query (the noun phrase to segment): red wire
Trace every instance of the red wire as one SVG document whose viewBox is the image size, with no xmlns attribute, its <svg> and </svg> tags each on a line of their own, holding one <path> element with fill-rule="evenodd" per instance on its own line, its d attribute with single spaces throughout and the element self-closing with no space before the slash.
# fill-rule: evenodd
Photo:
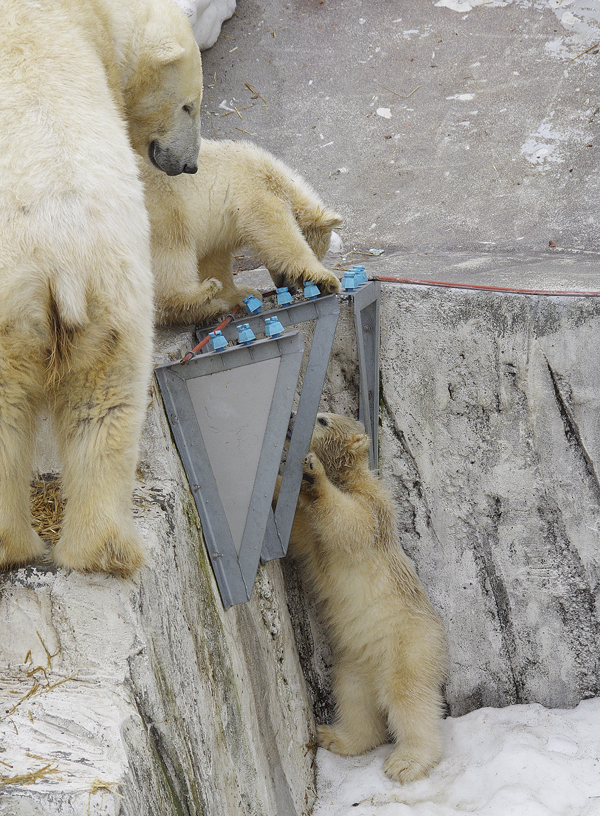
<svg viewBox="0 0 600 816">
<path fill-rule="evenodd" d="M 411 279 L 381 276 L 374 276 L 370 279 L 385 282 L 410 284 L 414 285 L 431 286 L 501 292 L 519 294 L 535 295 L 558 296 L 569 296 L 600 297 L 600 291 L 568 291 L 524 289 L 477 284 Z"/>
<path fill-rule="evenodd" d="M 207 335 L 202 341 L 184 356 L 180 362 L 180 364 L 185 364 L 207 344 L 211 338 Z M 233 309 L 232 313 L 227 315 L 221 323 L 217 325 L 213 331 L 217 330 L 221 330 L 227 326 L 234 319 L 239 307 L 237 306 Z"/>
</svg>

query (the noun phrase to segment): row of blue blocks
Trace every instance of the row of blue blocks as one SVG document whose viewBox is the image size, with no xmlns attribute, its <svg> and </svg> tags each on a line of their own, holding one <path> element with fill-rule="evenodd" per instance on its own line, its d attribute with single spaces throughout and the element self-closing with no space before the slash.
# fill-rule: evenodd
<svg viewBox="0 0 600 816">
<path fill-rule="evenodd" d="M 341 282 L 342 290 L 349 292 L 353 292 L 368 281 L 364 265 L 355 265 L 345 272 Z M 283 327 L 276 316 L 265 318 L 265 336 L 273 338 L 278 337 L 283 333 Z M 209 333 L 209 348 L 213 351 L 221 351 L 229 344 L 219 329 Z M 248 323 L 237 325 L 238 333 L 238 343 L 242 345 L 250 345 L 256 338 Z M 276 289 L 278 307 L 284 307 L 292 303 L 293 299 L 287 287 L 280 287 Z M 248 296 L 243 300 L 248 314 L 258 314 L 262 307 L 262 302 L 254 296 Z M 304 297 L 309 300 L 316 299 L 320 294 L 318 287 L 310 282 L 304 282 Z"/>
<path fill-rule="evenodd" d="M 265 337 L 270 338 L 274 338 L 278 337 L 283 333 L 284 329 L 281 323 L 276 316 L 264 318 L 265 324 Z M 211 351 L 221 351 L 228 346 L 228 342 L 219 329 L 209 333 L 209 347 Z M 237 325 L 238 335 L 238 343 L 241 345 L 249 345 L 257 338 L 248 323 Z"/>
<path fill-rule="evenodd" d="M 284 307 L 293 303 L 293 298 L 289 291 L 288 287 L 280 287 L 276 289 L 277 303 L 278 307 Z M 255 314 L 259 313 L 262 307 L 262 303 L 257 297 L 250 296 L 243 299 L 248 314 Z M 320 291 L 316 285 L 308 281 L 304 283 L 304 299 L 313 300 L 320 296 Z"/>
<path fill-rule="evenodd" d="M 368 280 L 364 265 L 355 265 L 345 272 L 341 282 L 341 286 L 344 291 L 350 292 L 354 291 L 364 284 L 368 282 Z"/>
</svg>

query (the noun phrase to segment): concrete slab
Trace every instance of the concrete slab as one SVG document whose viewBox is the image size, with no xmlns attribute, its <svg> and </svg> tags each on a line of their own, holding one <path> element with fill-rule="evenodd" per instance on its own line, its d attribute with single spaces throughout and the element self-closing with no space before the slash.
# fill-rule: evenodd
<svg viewBox="0 0 600 816">
<path fill-rule="evenodd" d="M 207 137 L 252 139 L 295 167 L 347 221 L 342 233 L 347 249 L 501 251 L 544 252 L 552 241 L 558 249 L 598 249 L 598 219 L 600 99 L 597 80 L 598 48 L 589 48 L 600 42 L 600 7 L 591 0 L 512 0 L 477 3 L 389 2 L 365 3 L 360 0 L 239 0 L 235 16 L 225 24 L 217 44 L 203 55 L 205 69 L 204 132 Z"/>
</svg>

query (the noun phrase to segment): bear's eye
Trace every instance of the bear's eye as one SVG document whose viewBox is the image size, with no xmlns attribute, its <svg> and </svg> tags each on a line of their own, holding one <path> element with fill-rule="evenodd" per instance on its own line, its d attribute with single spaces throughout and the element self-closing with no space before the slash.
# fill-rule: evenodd
<svg viewBox="0 0 600 816">
<path fill-rule="evenodd" d="M 193 106 L 191 105 L 185 104 L 187 105 L 183 105 L 183 111 L 191 115 L 192 114 Z"/>
<path fill-rule="evenodd" d="M 328 420 L 323 417 L 319 417 L 318 419 L 318 423 L 323 426 L 327 427 L 328 425 Z"/>
</svg>

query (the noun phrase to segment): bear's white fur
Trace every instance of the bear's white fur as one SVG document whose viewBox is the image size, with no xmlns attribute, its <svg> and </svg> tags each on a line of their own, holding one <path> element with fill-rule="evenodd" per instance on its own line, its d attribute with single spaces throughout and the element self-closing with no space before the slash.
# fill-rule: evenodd
<svg viewBox="0 0 600 816">
<path fill-rule="evenodd" d="M 332 229 L 341 224 L 341 217 L 325 206 L 308 184 L 282 162 L 252 143 L 203 140 L 199 155 L 197 175 L 168 178 L 146 164 L 140 164 L 151 228 L 152 265 L 155 282 L 157 323 L 202 323 L 227 313 L 251 294 L 261 297 L 255 289 L 235 286 L 232 268 L 234 254 L 247 245 L 268 269 L 276 285 L 301 286 L 306 279 L 315 282 L 323 294 L 339 290 L 339 279 L 319 262 L 328 249 Z"/>
<path fill-rule="evenodd" d="M 166 172 L 193 172 L 199 147 L 199 110 L 202 88 L 200 56 L 186 18 L 169 0 L 12 0 L 3 5 L 0 29 L 0 417 L 0 567 L 7 568 L 45 556 L 45 545 L 30 526 L 29 489 L 36 415 L 44 405 L 53 413 L 63 468 L 62 476 L 66 507 L 62 536 L 54 551 L 54 563 L 69 568 L 129 574 L 142 562 L 143 550 L 133 524 L 131 500 L 140 431 L 145 412 L 152 351 L 152 287 L 148 223 L 142 187 L 132 147 Z"/>
<path fill-rule="evenodd" d="M 442 623 L 434 611 L 412 565 L 399 544 L 393 502 L 379 479 L 370 471 L 368 461 L 369 441 L 360 422 L 334 414 L 318 414 L 309 452 L 303 462 L 303 479 L 290 541 L 290 551 L 314 591 L 321 608 L 333 652 L 333 687 L 336 705 L 335 724 L 318 726 L 319 745 L 344 756 L 362 753 L 386 741 L 386 726 L 397 744 L 383 765 L 388 777 L 406 783 L 424 775 L 439 761 L 442 751 L 440 720 L 442 712 L 441 688 L 446 670 L 446 649 Z"/>
</svg>

